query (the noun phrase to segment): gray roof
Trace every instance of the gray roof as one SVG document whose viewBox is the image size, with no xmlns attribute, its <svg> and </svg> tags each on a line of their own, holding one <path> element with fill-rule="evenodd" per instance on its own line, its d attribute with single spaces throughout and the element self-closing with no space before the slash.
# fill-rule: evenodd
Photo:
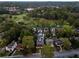
<svg viewBox="0 0 79 59">
<path fill-rule="evenodd" d="M 55 40 L 53 41 L 54 45 L 58 46 L 56 45 L 62 45 L 64 43 L 60 40 Z"/>
<path fill-rule="evenodd" d="M 15 43 L 13 40 L 12 43 L 7 46 L 8 48 L 12 48 L 12 47 Z"/>
</svg>

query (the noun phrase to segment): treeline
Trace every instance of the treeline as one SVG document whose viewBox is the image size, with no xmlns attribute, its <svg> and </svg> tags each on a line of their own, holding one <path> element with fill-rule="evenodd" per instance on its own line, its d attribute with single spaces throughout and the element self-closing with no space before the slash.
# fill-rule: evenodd
<svg viewBox="0 0 79 59">
<path fill-rule="evenodd" d="M 60 19 L 67 19 L 69 17 L 70 13 L 71 12 L 61 8 L 45 8 L 47 7 L 43 8 L 36 9 L 29 14 L 33 17 L 43 18 L 50 19 L 57 19 L 55 20 Z"/>
<path fill-rule="evenodd" d="M 24 11 L 24 8 L 36 8 L 41 7 L 39 8 L 46 7 L 54 7 L 52 8 L 56 7 L 63 8 L 61 7 L 66 8 L 68 8 L 72 11 L 70 12 L 79 13 L 79 2 L 0 2 L 0 14 L 4 13 L 2 14 L 5 14 L 9 12 L 5 9 L 3 8 L 6 7 L 18 7 L 20 9 L 18 10 Z M 59 9 L 59 11 L 60 11 L 60 10 Z"/>
<path fill-rule="evenodd" d="M 31 7 L 31 8 L 38 7 L 46 7 L 49 6 L 47 7 L 57 6 L 61 7 L 65 6 L 78 7 L 79 7 L 79 2 L 0 2 L 0 7 L 9 7 L 13 6 L 22 8 L 26 8 Z"/>
<path fill-rule="evenodd" d="M 24 33 L 31 31 L 29 30 L 31 29 L 27 29 L 27 27 L 23 24 L 25 23 L 16 23 L 13 19 L 12 21 L 12 17 L 9 15 L 5 16 L 6 15 L 0 16 L 0 34 L 2 41 L 4 39 L 8 41 L 7 45 L 8 43 L 12 43 L 10 42 L 14 40 L 17 41 L 18 41 L 19 36 L 21 39 L 23 35 L 25 35 Z M 26 36 L 28 34 L 30 33 L 27 33 Z M 23 31 L 27 30 L 26 31 L 26 32 Z M 30 34 L 30 35 L 31 35 L 32 34 Z"/>
<path fill-rule="evenodd" d="M 75 17 L 72 13 L 72 9 L 68 8 L 64 8 L 66 7 L 62 8 L 38 8 L 29 13 L 30 16 L 33 17 L 38 18 L 42 18 L 54 20 L 62 20 L 60 19 L 68 21 L 70 24 L 76 26 L 74 27 L 78 27 L 79 25 L 78 26 L 78 21 L 79 21 L 77 17 Z"/>
<path fill-rule="evenodd" d="M 9 11 L 3 8 L 0 8 L 0 14 L 9 14 Z"/>
</svg>

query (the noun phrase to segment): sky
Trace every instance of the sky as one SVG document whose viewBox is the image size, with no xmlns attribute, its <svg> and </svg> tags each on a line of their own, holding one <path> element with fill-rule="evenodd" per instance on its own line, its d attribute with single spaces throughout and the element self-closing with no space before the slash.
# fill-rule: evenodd
<svg viewBox="0 0 79 59">
<path fill-rule="evenodd" d="M 79 1 L 79 0 L 0 0 L 1 1 Z"/>
</svg>

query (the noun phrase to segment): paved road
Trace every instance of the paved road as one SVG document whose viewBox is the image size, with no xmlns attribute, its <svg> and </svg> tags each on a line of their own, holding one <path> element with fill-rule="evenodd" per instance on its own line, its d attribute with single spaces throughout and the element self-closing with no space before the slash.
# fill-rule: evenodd
<svg viewBox="0 0 79 59">
<path fill-rule="evenodd" d="M 76 54 L 79 55 L 79 49 L 75 49 L 75 50 L 66 51 L 60 52 L 55 52 L 55 56 L 53 57 L 59 58 L 64 57 L 62 58 L 66 57 L 73 56 Z"/>
<path fill-rule="evenodd" d="M 54 58 L 65 58 L 66 56 L 66 58 L 70 56 L 72 56 L 76 54 L 79 55 L 79 49 L 75 49 L 75 50 L 66 51 L 60 52 L 53 52 L 55 53 Z M 13 56 L 7 56 L 8 58 L 12 58 L 10 57 L 15 58 L 41 58 L 41 54 L 39 53 L 33 53 L 32 55 L 28 56 L 19 55 Z"/>
</svg>

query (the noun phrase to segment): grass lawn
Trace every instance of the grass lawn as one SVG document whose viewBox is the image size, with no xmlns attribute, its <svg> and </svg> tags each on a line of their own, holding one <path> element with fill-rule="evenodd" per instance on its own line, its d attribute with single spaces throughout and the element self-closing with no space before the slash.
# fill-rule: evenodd
<svg viewBox="0 0 79 59">
<path fill-rule="evenodd" d="M 23 16 L 26 16 L 26 14 L 21 14 L 19 15 L 12 15 L 12 19 L 17 22 L 22 21 L 23 21 Z"/>
</svg>

